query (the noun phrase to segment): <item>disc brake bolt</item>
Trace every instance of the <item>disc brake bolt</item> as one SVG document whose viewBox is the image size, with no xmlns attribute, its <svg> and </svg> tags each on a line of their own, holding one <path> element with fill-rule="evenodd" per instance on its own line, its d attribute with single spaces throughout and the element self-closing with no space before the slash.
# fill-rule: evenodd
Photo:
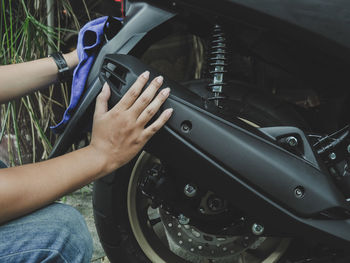
<svg viewBox="0 0 350 263">
<path fill-rule="evenodd" d="M 178 222 L 182 225 L 187 225 L 190 221 L 190 219 L 184 215 L 183 214 L 179 214 L 178 217 Z"/>
<path fill-rule="evenodd" d="M 292 136 L 290 136 L 286 138 L 286 141 L 289 146 L 294 147 L 298 145 L 298 141 L 296 137 Z"/>
<path fill-rule="evenodd" d="M 336 153 L 333 152 L 329 154 L 329 159 L 334 160 L 336 159 Z"/>
<path fill-rule="evenodd" d="M 188 197 L 193 197 L 197 194 L 197 190 L 195 186 L 188 184 L 186 184 L 184 188 L 184 194 Z"/>
<path fill-rule="evenodd" d="M 301 198 L 304 196 L 304 192 L 305 192 L 304 188 L 301 186 L 299 186 L 295 188 L 294 191 L 295 197 L 300 199 Z"/>
<path fill-rule="evenodd" d="M 264 230 L 264 227 L 262 225 L 255 223 L 252 225 L 252 231 L 254 235 L 259 235 L 263 234 Z"/>
</svg>

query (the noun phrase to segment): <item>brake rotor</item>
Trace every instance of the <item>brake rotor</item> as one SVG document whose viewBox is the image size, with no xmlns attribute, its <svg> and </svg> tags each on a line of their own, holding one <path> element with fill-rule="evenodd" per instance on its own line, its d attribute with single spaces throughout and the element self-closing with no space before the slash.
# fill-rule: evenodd
<svg viewBox="0 0 350 263">
<path fill-rule="evenodd" d="M 178 219 L 161 209 L 159 209 L 159 213 L 162 220 L 170 248 L 177 254 L 186 254 L 186 257 L 191 257 L 189 254 L 199 259 L 202 257 L 201 262 L 203 262 L 203 258 L 209 259 L 213 262 L 233 262 L 233 259 L 238 257 L 241 253 L 250 248 L 256 248 L 266 239 L 265 237 L 243 236 L 219 236 L 206 233 L 203 232 L 194 226 L 187 224 L 180 224 Z"/>
</svg>

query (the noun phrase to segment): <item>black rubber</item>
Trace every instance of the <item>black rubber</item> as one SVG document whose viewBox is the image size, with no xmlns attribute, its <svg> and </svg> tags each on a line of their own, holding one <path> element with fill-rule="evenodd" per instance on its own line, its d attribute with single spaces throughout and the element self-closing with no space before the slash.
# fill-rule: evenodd
<svg viewBox="0 0 350 263">
<path fill-rule="evenodd" d="M 136 240 L 131 229 L 128 216 L 127 207 L 127 193 L 129 180 L 136 158 L 135 159 L 120 169 L 104 178 L 99 180 L 94 183 L 93 198 L 94 217 L 96 226 L 101 243 L 108 257 L 111 262 L 138 263 L 150 262 L 143 253 Z"/>
</svg>

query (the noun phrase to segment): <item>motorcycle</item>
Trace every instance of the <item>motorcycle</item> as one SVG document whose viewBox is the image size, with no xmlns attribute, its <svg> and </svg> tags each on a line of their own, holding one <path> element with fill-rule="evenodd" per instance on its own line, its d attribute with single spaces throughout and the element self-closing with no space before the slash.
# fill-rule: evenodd
<svg viewBox="0 0 350 263">
<path fill-rule="evenodd" d="M 350 262 L 348 250 L 350 243 L 350 173 L 349 102 L 350 26 L 348 22 L 350 7 L 346 1 L 302 0 L 285 1 L 231 0 L 205 1 L 188 0 L 124 1 L 125 19 L 114 27 L 114 33 L 107 35 L 88 77 L 85 93 L 72 117 L 54 146 L 51 157 L 61 155 L 91 127 L 95 99 L 106 80 L 111 88 L 110 108 L 116 104 L 142 72 L 149 69 L 152 79 L 160 74 L 164 76 L 164 87 L 171 86 L 171 94 L 162 108 L 174 108 L 173 115 L 163 128 L 148 142 L 141 153 L 126 165 L 94 183 L 93 202 L 95 222 L 102 245 L 111 262 L 209 262 L 223 263 L 228 262 L 264 263 L 291 262 Z"/>
</svg>

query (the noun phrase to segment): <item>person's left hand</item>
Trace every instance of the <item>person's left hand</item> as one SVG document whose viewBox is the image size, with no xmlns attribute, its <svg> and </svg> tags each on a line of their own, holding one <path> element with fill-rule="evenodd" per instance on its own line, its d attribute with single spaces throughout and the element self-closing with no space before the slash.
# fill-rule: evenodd
<svg viewBox="0 0 350 263">
<path fill-rule="evenodd" d="M 169 95 L 170 89 L 165 88 L 154 98 L 157 91 L 161 86 L 164 79 L 160 76 L 154 79 L 141 95 L 140 94 L 149 77 L 149 72 L 147 71 L 140 76 L 128 91 L 116 105 L 108 111 L 108 100 L 110 96 L 110 88 L 106 83 L 97 98 L 93 124 L 91 144 L 88 146 L 95 150 L 97 158 L 102 158 L 104 165 L 104 174 L 109 173 L 120 167 L 131 160 L 141 149 L 146 143 L 166 122 L 170 117 L 172 113 L 173 109 L 167 109 L 152 123 L 145 128 L 146 125 L 160 108 Z"/>
</svg>

